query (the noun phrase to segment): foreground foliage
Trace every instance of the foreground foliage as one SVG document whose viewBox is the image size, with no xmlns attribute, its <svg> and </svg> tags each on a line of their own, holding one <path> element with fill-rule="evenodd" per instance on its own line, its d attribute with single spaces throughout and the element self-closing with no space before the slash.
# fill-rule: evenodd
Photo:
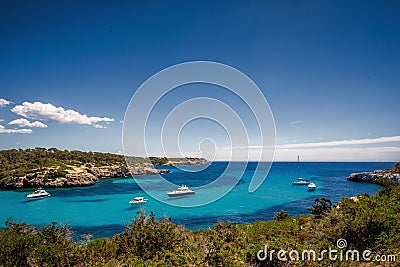
<svg viewBox="0 0 400 267">
<path fill-rule="evenodd" d="M 127 225 L 125 231 L 110 238 L 101 238 L 90 241 L 72 241 L 70 230 L 64 226 L 58 226 L 54 223 L 41 229 L 37 229 L 23 223 L 16 223 L 10 220 L 6 222 L 6 228 L 0 231 L 0 266 L 168 266 L 357 266 L 365 264 L 351 261 L 331 262 L 327 259 L 321 262 L 315 261 L 278 261 L 276 254 L 271 260 L 259 261 L 256 256 L 258 251 L 268 244 L 269 249 L 277 251 L 281 249 L 288 251 L 295 249 L 299 251 L 310 249 L 318 251 L 331 247 L 335 248 L 337 239 L 342 238 L 347 239 L 347 248 L 362 251 L 368 249 L 374 254 L 392 254 L 397 256 L 397 263 L 385 263 L 395 267 L 400 261 L 399 249 L 400 245 L 400 187 L 385 187 L 375 195 L 363 195 L 355 199 L 344 199 L 334 207 L 328 199 L 317 199 L 315 205 L 311 208 L 313 215 L 302 215 L 292 219 L 287 212 L 282 211 L 276 215 L 274 221 L 258 221 L 250 224 L 242 225 L 226 222 L 218 222 L 212 229 L 195 231 L 190 231 L 181 226 L 173 224 L 169 219 L 156 220 L 153 214 L 146 216 L 142 211 L 133 222 Z"/>
</svg>

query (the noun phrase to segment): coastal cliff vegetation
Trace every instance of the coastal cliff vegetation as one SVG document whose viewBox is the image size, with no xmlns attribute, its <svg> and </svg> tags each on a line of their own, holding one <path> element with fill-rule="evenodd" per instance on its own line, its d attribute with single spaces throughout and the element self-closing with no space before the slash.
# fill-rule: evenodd
<svg viewBox="0 0 400 267">
<path fill-rule="evenodd" d="M 73 234 L 67 226 L 58 226 L 54 223 L 40 229 L 10 220 L 6 221 L 6 228 L 0 230 L 0 266 L 398 266 L 400 259 L 400 186 L 386 186 L 374 195 L 363 195 L 356 198 L 343 199 L 334 206 L 329 199 L 317 199 L 311 208 L 312 214 L 299 216 L 292 218 L 285 210 L 277 213 L 274 221 L 258 221 L 248 224 L 236 224 L 228 222 L 219 222 L 210 229 L 191 231 L 182 226 L 174 224 L 168 218 L 156 220 L 153 214 L 146 215 L 140 211 L 134 220 L 126 226 L 125 231 L 110 238 L 101 238 L 90 240 L 90 236 L 81 235 L 80 240 L 72 238 Z M 272 258 L 262 261 L 257 259 L 257 252 L 268 245 L 268 251 L 291 250 L 303 251 L 312 249 L 318 251 L 331 248 L 339 250 L 336 242 L 339 238 L 347 240 L 347 249 L 362 251 L 371 250 L 371 260 L 377 255 L 393 255 L 390 262 L 335 261 L 330 261 L 327 256 L 321 261 L 313 260 L 279 261 L 276 252 Z"/>
<path fill-rule="evenodd" d="M 130 157 L 125 158 L 123 155 L 107 153 L 60 150 L 56 148 L 37 148 L 21 150 L 23 149 L 0 150 L 0 188 L 45 187 L 63 187 L 92 185 L 96 183 L 99 178 L 105 178 L 122 177 L 134 175 L 153 174 L 163 172 L 152 167 L 154 165 L 202 164 L 207 163 L 205 159 L 191 158 L 173 159 L 172 164 L 170 160 L 165 158 L 150 157 L 152 158 Z"/>
<path fill-rule="evenodd" d="M 388 169 L 384 170 L 378 170 L 371 172 L 352 173 L 347 179 L 347 180 L 356 182 L 360 182 L 377 184 L 385 186 L 388 185 L 400 185 L 400 162 L 399 162 L 395 164 L 393 168 Z"/>
</svg>

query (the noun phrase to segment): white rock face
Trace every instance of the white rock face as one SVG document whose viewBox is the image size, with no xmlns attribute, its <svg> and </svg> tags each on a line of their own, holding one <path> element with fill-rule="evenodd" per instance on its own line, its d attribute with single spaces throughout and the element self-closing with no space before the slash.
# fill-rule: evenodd
<svg viewBox="0 0 400 267">
<path fill-rule="evenodd" d="M 389 170 L 379 170 L 371 172 L 353 173 L 346 179 L 350 181 L 361 182 L 380 184 L 381 184 L 383 180 L 387 180 L 392 181 L 400 185 L 400 174 L 396 172 L 395 172 L 394 168 Z"/>
</svg>

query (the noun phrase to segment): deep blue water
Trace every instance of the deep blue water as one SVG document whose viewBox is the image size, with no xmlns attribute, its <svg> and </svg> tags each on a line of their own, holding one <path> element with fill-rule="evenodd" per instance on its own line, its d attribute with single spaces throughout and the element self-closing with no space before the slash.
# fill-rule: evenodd
<svg viewBox="0 0 400 267">
<path fill-rule="evenodd" d="M 234 189 L 218 201 L 200 207 L 188 208 L 175 207 L 161 202 L 144 193 L 133 178 L 104 179 L 99 181 L 95 186 L 63 189 L 48 189 L 52 196 L 48 198 L 31 201 L 27 200 L 25 195 L 33 190 L 22 190 L 0 191 L 0 221 L 5 222 L 8 217 L 13 217 L 14 221 L 21 221 L 38 226 L 44 226 L 54 221 L 60 223 L 67 224 L 78 234 L 91 234 L 95 237 L 107 237 L 123 231 L 125 224 L 130 222 L 135 216 L 139 208 L 130 206 L 128 202 L 135 196 L 140 195 L 150 199 L 144 206 L 146 212 L 153 211 L 158 218 L 171 217 L 173 222 L 184 225 L 191 229 L 208 228 L 218 221 L 229 221 L 237 223 L 247 223 L 259 220 L 266 220 L 273 219 L 275 213 L 286 209 L 292 216 L 309 213 L 307 208 L 311 206 L 315 198 L 324 196 L 329 198 L 335 203 L 343 197 L 349 197 L 365 193 L 376 193 L 380 187 L 376 185 L 348 182 L 346 179 L 350 173 L 380 169 L 391 168 L 395 163 L 349 163 L 305 162 L 300 164 L 301 176 L 316 183 L 317 190 L 309 193 L 306 186 L 291 186 L 291 181 L 295 177 L 298 164 L 294 162 L 275 162 L 262 186 L 256 192 L 248 193 L 248 186 L 257 163 L 249 163 L 244 174 Z M 197 172 L 188 172 L 172 167 L 159 167 L 163 169 L 170 169 L 171 173 L 162 175 L 168 180 L 178 185 L 186 184 L 190 187 L 196 187 L 209 183 L 218 177 L 228 164 L 223 162 L 215 162 L 203 171 Z M 142 182 L 152 184 L 153 193 L 160 196 L 168 203 L 184 203 L 218 192 L 221 188 L 199 190 L 193 195 L 177 199 L 169 199 L 165 192 L 172 188 L 161 188 L 157 176 L 134 177 Z M 228 178 L 235 178 L 238 172 L 234 169 L 225 174 Z M 199 166 L 186 166 L 185 168 L 195 170 Z"/>
</svg>

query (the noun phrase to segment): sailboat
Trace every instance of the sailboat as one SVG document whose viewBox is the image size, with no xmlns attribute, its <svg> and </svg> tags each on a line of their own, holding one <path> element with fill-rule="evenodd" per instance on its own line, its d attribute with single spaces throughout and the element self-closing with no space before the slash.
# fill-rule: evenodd
<svg viewBox="0 0 400 267">
<path fill-rule="evenodd" d="M 292 185 L 309 185 L 310 183 L 310 181 L 306 180 L 305 179 L 300 177 L 300 169 L 299 156 L 298 154 L 297 161 L 297 166 L 298 164 L 297 171 L 297 180 L 292 181 Z"/>
</svg>

